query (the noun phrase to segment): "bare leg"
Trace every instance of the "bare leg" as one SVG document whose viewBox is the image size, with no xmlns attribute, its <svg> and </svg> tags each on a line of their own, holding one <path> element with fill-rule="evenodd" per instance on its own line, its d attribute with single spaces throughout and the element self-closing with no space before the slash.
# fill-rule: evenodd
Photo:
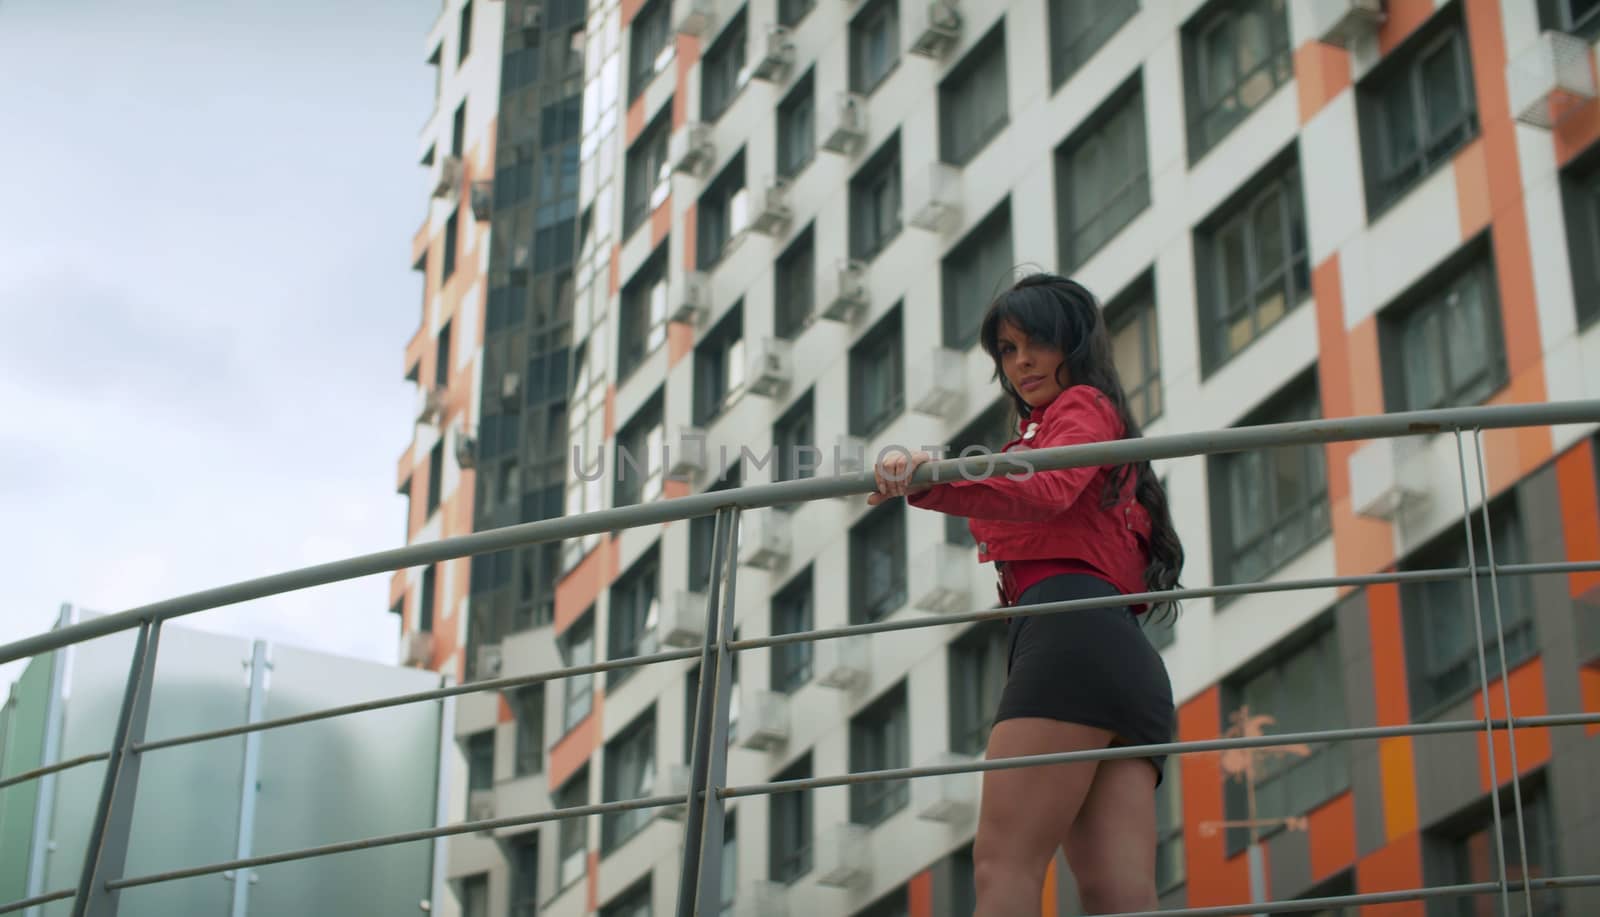
<svg viewBox="0 0 1600 917">
<path fill-rule="evenodd" d="M 1085 914 L 1094 914 L 1155 909 L 1159 905 L 1155 885 L 1155 770 L 1147 759 L 1122 759 L 1101 762 L 1075 821 L 1064 834 L 1064 848 L 1078 886 Z"/>
</svg>

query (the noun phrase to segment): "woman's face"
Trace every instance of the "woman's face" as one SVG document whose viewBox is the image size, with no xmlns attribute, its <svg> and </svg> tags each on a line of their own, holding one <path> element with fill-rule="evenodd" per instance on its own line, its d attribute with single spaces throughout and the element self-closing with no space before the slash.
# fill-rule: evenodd
<svg viewBox="0 0 1600 917">
<path fill-rule="evenodd" d="M 1071 382 L 1063 378 L 1058 380 L 1058 373 L 1064 358 L 1062 351 L 1047 342 L 1034 340 L 1010 322 L 1003 322 L 998 333 L 998 347 L 1003 373 L 1012 387 L 1030 407 L 1037 408 L 1048 404 L 1063 391 L 1062 382 Z"/>
</svg>

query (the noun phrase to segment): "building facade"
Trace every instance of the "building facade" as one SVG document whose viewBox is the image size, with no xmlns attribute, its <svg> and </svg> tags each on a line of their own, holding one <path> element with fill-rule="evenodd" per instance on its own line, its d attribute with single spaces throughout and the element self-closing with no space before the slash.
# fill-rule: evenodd
<svg viewBox="0 0 1600 917">
<path fill-rule="evenodd" d="M 1008 422 L 975 332 L 981 310 L 1022 264 L 1070 272 L 1103 299 L 1123 378 L 1147 435 L 1443 406 L 1596 398 L 1600 391 L 1600 106 L 1594 98 L 1595 5 L 1577 0 L 1144 0 L 938 0 L 600 0 L 571 4 L 477 0 L 503 45 L 496 115 L 480 114 L 494 229 L 471 294 L 429 272 L 428 299 L 483 310 L 482 341 L 461 416 L 476 444 L 448 533 L 840 469 L 886 445 L 998 446 Z M 1222 736 L 1246 707 L 1280 732 L 1481 716 L 1470 586 L 1460 581 L 1284 592 L 1187 603 L 1175 628 L 1150 630 L 1174 678 L 1181 740 Z M 1283 580 L 1466 564 L 1456 438 L 1440 435 L 1159 461 L 1188 554 L 1184 585 Z M 1005 655 L 996 629 L 950 626 L 741 655 L 728 781 L 735 784 L 927 763 L 981 754 Z M 1509 775 L 1509 746 L 1490 775 L 1483 738 L 1464 735 L 1334 745 L 1262 760 L 1253 789 L 1260 814 L 1305 823 L 1260 831 L 1269 896 L 1285 898 L 1484 880 L 1494 875 L 1488 802 Z M 456 627 L 428 659 L 468 677 L 519 673 L 697 643 L 710 562 L 710 525 L 694 521 L 622 531 L 472 562 L 440 565 Z M 977 777 L 733 800 L 725 826 L 725 914 L 968 914 Z M 509 697 L 461 697 L 455 726 L 466 763 L 458 811 L 498 816 L 682 790 L 695 662 L 562 681 Z M 898 503 L 871 509 L 855 498 L 745 514 L 735 626 L 743 637 L 985 606 L 995 593 L 961 525 Z M 671 914 L 680 854 L 681 814 L 626 813 L 451 841 L 452 905 L 472 914 Z M 1484 433 L 1482 466 L 1468 436 L 1464 478 L 1476 519 L 1480 466 L 1497 561 L 1594 560 L 1600 553 L 1595 430 L 1565 427 Z M 1504 657 L 1516 715 L 1600 709 L 1600 576 L 1559 574 L 1502 580 L 1502 630 L 1487 616 L 1492 672 Z M 1196 906 L 1248 901 L 1247 832 L 1215 824 L 1245 818 L 1246 792 L 1211 755 L 1171 758 L 1159 805 L 1162 901 Z M 1600 798 L 1582 779 L 1600 764 L 1594 728 L 1517 734 L 1531 875 L 1592 871 Z M 1070 872 L 1057 861 L 1041 912 L 1078 913 Z M 1551 893 L 1545 913 L 1588 913 L 1595 891 Z M 821 449 L 815 470 L 789 460 L 798 445 Z M 430 333 L 411 349 L 428 379 Z"/>
</svg>

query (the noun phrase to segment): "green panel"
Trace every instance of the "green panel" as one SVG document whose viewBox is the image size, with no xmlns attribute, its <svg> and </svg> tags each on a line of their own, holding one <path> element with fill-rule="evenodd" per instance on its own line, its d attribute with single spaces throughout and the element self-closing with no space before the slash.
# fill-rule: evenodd
<svg viewBox="0 0 1600 917">
<path fill-rule="evenodd" d="M 44 741 L 54 654 L 33 658 L 11 689 L 11 695 L 0 710 L 0 779 L 42 766 L 44 762 Z M 0 902 L 7 902 L 26 897 L 26 880 L 40 781 L 32 780 L 0 790 Z"/>
</svg>

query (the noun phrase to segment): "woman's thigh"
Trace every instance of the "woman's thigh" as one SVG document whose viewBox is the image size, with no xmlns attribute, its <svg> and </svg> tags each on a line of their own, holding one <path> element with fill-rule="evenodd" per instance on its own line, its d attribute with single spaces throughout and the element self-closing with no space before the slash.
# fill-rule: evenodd
<svg viewBox="0 0 1600 917">
<path fill-rule="evenodd" d="M 1092 761 L 985 771 L 975 853 L 978 858 L 996 857 L 1044 862 L 1052 855 L 1074 821 L 1094 778 L 1097 763 Z M 1104 729 L 1039 717 L 1020 717 L 1000 721 L 992 728 L 986 758 L 993 759 L 1103 748 L 1111 743 L 1112 734 Z"/>
<path fill-rule="evenodd" d="M 1155 793 L 1156 773 L 1148 758 L 1105 760 L 1099 766 L 1076 819 L 1060 837 L 1074 875 L 1083 888 L 1115 889 L 1120 896 L 1147 887 L 1153 897 L 1156 842 Z"/>
</svg>

